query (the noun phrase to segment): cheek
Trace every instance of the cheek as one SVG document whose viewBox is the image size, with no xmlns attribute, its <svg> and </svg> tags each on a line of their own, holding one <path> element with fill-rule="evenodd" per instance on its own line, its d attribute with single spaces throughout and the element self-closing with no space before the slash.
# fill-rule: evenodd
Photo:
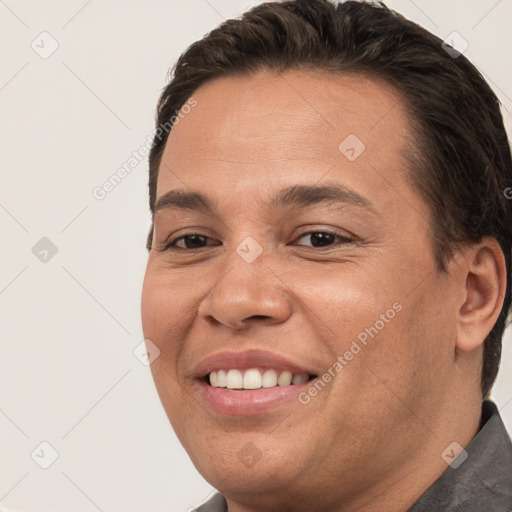
<svg viewBox="0 0 512 512">
<path fill-rule="evenodd" d="M 144 337 L 150 339 L 155 343 L 158 339 L 159 332 L 165 327 L 166 317 L 163 306 L 166 301 L 166 291 L 160 280 L 151 270 L 150 266 L 147 267 L 142 290 L 141 305 L 141 314 Z M 157 345 L 161 348 L 158 342 Z"/>
<path fill-rule="evenodd" d="M 337 380 L 334 385 L 343 394 L 349 389 L 356 395 L 367 391 L 374 395 L 376 386 L 413 380 L 417 361 L 425 349 L 420 335 L 423 328 L 417 318 L 415 305 L 394 272 L 386 272 L 385 268 L 351 267 L 338 274 L 329 272 L 301 279 L 299 288 L 302 300 L 306 306 L 304 313 L 308 318 L 308 323 L 315 324 L 315 331 L 329 353 L 333 363 L 340 355 L 347 362 L 342 371 L 344 378 Z M 414 327 L 419 337 L 411 344 L 410 331 Z"/>
<path fill-rule="evenodd" d="M 322 271 L 295 273 L 295 288 L 299 304 L 305 304 L 303 313 L 310 321 L 316 323 L 318 328 L 324 332 L 327 338 L 322 337 L 336 350 L 343 349 L 347 342 L 354 338 L 366 328 L 374 325 L 379 319 L 379 315 L 391 308 L 396 299 L 395 295 L 387 291 L 387 287 L 380 284 L 374 277 L 370 269 L 361 267 L 357 268 L 350 266 L 344 267 L 337 269 L 326 269 Z M 302 276 L 298 280 L 297 275 Z"/>
<path fill-rule="evenodd" d="M 418 366 L 423 369 L 428 377 L 441 384 L 442 373 L 449 372 L 455 352 L 456 334 L 456 297 L 450 284 L 449 278 L 442 275 L 434 274 L 410 296 L 410 305 L 411 313 L 408 318 L 407 330 L 410 341 L 416 348 Z M 434 381 L 429 385 L 435 385 Z"/>
<path fill-rule="evenodd" d="M 198 421 L 198 414 L 196 408 L 190 403 L 191 399 L 189 393 L 183 393 L 183 384 L 178 380 L 177 375 L 170 370 L 171 365 L 161 357 L 152 363 L 150 367 L 157 392 L 163 408 L 172 427 L 180 441 L 185 446 L 189 446 L 190 431 L 200 430 L 204 422 Z"/>
<path fill-rule="evenodd" d="M 173 336 L 182 321 L 186 309 L 186 304 L 191 295 L 189 286 L 186 278 L 179 278 L 164 269 L 160 269 L 157 263 L 151 261 L 151 257 L 145 275 L 142 289 L 141 306 L 142 322 L 145 336 L 158 338 L 164 335 Z"/>
<path fill-rule="evenodd" d="M 155 385 L 163 407 L 174 429 L 180 438 L 180 418 L 186 416 L 181 384 L 177 366 L 183 347 L 184 333 L 181 327 L 183 319 L 181 305 L 179 301 L 180 293 L 168 278 L 148 265 L 142 289 L 141 306 L 141 313 L 144 338 L 150 340 L 160 349 L 160 355 L 151 363 L 150 368 Z M 178 415 L 177 411 L 182 411 Z"/>
<path fill-rule="evenodd" d="M 141 315 L 144 338 L 150 340 L 160 349 L 160 355 L 151 366 L 154 376 L 161 380 L 161 376 L 153 371 L 153 366 L 158 362 L 158 366 L 162 366 L 177 379 L 176 365 L 184 344 L 187 321 L 185 313 L 186 309 L 186 291 L 178 288 L 173 280 L 169 279 L 165 274 L 154 270 L 148 265 L 142 289 L 141 306 Z"/>
</svg>

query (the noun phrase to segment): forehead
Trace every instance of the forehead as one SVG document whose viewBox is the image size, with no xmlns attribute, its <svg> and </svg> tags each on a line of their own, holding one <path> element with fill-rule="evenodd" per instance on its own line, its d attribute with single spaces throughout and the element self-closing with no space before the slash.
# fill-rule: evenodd
<svg viewBox="0 0 512 512">
<path fill-rule="evenodd" d="M 365 188 L 385 178 L 390 183 L 402 179 L 397 175 L 407 167 L 403 154 L 409 140 L 409 123 L 400 94 L 385 82 L 360 75 L 329 75 L 322 72 L 292 70 L 277 74 L 265 71 L 250 75 L 226 77 L 207 83 L 193 93 L 196 103 L 171 130 L 163 155 L 157 185 L 157 197 L 171 188 L 193 188 L 216 187 L 218 193 L 248 192 L 250 188 L 283 184 L 316 182 L 328 173 L 329 180 L 348 181 L 353 188 Z"/>
</svg>

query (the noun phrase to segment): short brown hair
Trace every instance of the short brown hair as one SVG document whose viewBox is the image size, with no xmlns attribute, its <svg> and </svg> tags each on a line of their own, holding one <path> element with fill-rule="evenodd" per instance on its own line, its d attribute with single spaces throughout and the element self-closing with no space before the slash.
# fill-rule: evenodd
<svg viewBox="0 0 512 512">
<path fill-rule="evenodd" d="M 411 183 L 431 207 L 433 249 L 439 272 L 446 271 L 445 264 L 461 244 L 480 241 L 485 235 L 497 239 L 505 255 L 507 274 L 506 294 L 499 318 L 485 341 L 481 382 L 483 395 L 488 395 L 497 375 L 501 354 L 501 341 L 511 303 L 511 285 L 512 202 L 504 193 L 512 184 L 512 159 L 498 99 L 476 68 L 464 57 L 447 48 L 438 37 L 381 4 L 350 1 L 335 4 L 328 0 L 290 0 L 262 4 L 248 11 L 239 19 L 230 19 L 190 46 L 180 57 L 172 69 L 172 76 L 158 103 L 156 125 L 161 126 L 176 118 L 183 105 L 200 86 L 216 78 L 243 74 L 248 75 L 263 70 L 313 69 L 337 74 L 360 73 L 387 81 L 402 94 L 411 114 L 416 146 L 409 156 L 411 167 Z M 157 180 L 161 158 L 169 132 L 164 136 L 155 136 L 149 158 L 149 189 L 150 209 L 154 211 Z M 152 230 L 147 241 L 150 249 Z"/>
</svg>

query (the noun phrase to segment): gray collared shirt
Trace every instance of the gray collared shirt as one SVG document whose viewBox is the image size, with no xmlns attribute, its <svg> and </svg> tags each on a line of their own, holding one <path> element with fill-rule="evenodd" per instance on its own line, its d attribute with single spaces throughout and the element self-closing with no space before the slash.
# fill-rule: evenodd
<svg viewBox="0 0 512 512">
<path fill-rule="evenodd" d="M 512 512 L 512 443 L 500 416 L 497 407 L 493 402 L 486 400 L 482 405 L 481 429 L 465 450 L 469 456 L 456 470 L 450 466 L 407 512 Z M 217 493 L 204 504 L 193 510 L 200 512 L 228 512 L 227 503 L 221 494 Z"/>
</svg>

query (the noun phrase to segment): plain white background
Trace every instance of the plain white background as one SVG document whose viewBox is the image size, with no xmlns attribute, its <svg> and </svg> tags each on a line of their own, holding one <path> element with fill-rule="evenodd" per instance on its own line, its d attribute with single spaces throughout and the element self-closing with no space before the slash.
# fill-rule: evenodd
<svg viewBox="0 0 512 512">
<path fill-rule="evenodd" d="M 0 503 L 9 511 L 184 511 L 207 496 L 212 489 L 195 470 L 174 434 L 157 397 L 149 370 L 132 353 L 143 338 L 140 317 L 140 294 L 146 259 L 145 241 L 149 225 L 146 159 L 138 164 L 130 174 L 101 201 L 94 198 L 91 191 L 106 181 L 145 141 L 153 128 L 154 109 L 168 70 L 185 47 L 228 18 L 239 15 L 258 1 L 240 0 L 119 1 L 113 0 L 32 1 L 0 0 L 0 131 L 1 157 L 0 218 L 1 225 L 0 306 L 1 315 L 0 402 Z M 386 4 L 444 38 L 456 30 L 469 45 L 464 53 L 479 67 L 501 99 L 509 132 L 511 125 L 512 71 L 511 0 L 446 1 L 394 0 Z M 505 341 L 501 373 L 493 395 L 512 433 L 512 341 L 509 333 Z M 52 451 L 40 442 L 47 441 L 59 455 L 49 469 L 42 469 L 34 460 L 50 462 Z M 58 44 L 57 50 L 49 56 L 43 54 Z"/>
</svg>

